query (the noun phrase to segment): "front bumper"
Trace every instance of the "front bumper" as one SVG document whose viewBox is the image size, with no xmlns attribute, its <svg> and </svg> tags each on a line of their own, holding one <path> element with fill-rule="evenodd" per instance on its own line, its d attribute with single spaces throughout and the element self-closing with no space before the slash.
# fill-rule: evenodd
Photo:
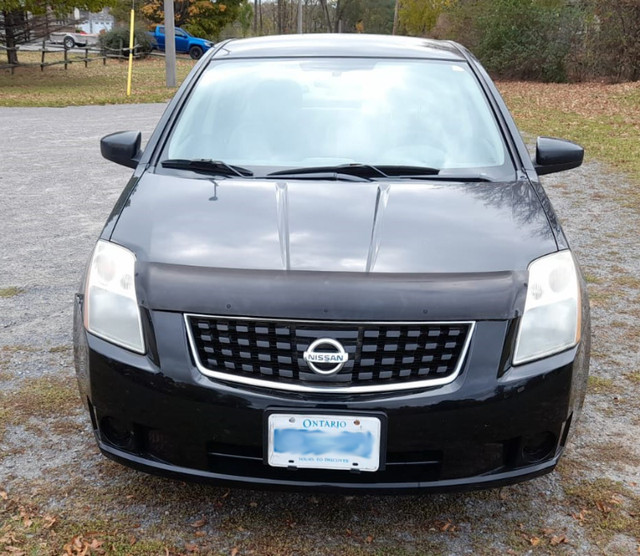
<svg viewBox="0 0 640 556">
<path fill-rule="evenodd" d="M 184 323 L 181 314 L 155 310 L 151 315 L 156 343 L 155 357 L 136 355 L 86 333 L 76 316 L 76 363 L 81 394 L 88 407 L 100 449 L 107 456 L 122 463 L 151 473 L 239 486 L 350 491 L 448 490 L 492 487 L 521 481 L 552 471 L 562 453 L 572 420 L 580 405 L 586 373 L 584 344 L 555 356 L 515 368 L 498 376 L 507 328 L 507 321 L 478 321 L 462 372 L 452 383 L 429 389 L 378 394 L 300 394 L 232 384 L 211 379 L 199 373 L 189 351 Z M 264 414 L 273 408 L 321 413 L 350 411 L 360 415 L 384 412 L 387 420 L 384 468 L 374 473 L 275 468 L 264 464 Z"/>
</svg>

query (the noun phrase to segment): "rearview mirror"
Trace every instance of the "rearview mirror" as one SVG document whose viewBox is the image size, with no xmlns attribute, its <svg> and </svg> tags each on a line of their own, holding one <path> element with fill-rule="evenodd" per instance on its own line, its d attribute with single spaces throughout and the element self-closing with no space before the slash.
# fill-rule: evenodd
<svg viewBox="0 0 640 556">
<path fill-rule="evenodd" d="M 101 153 L 104 158 L 113 162 L 135 169 L 137 166 L 142 153 L 140 149 L 141 141 L 141 132 L 137 131 L 124 131 L 108 135 L 102 138 L 100 142 Z"/>
<path fill-rule="evenodd" d="M 539 176 L 571 169 L 578 167 L 582 164 L 584 156 L 584 149 L 580 146 L 570 141 L 548 137 L 538 137 L 536 145 L 536 157 L 534 163 L 534 167 Z"/>
</svg>

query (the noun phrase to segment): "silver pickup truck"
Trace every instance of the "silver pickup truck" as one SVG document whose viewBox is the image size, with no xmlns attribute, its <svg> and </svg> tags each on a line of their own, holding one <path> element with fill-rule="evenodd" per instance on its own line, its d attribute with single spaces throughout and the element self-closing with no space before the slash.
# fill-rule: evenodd
<svg viewBox="0 0 640 556">
<path fill-rule="evenodd" d="M 98 34 L 91 34 L 71 32 L 52 32 L 49 39 L 51 43 L 64 45 L 65 48 L 70 49 L 76 46 L 84 47 L 97 45 L 98 41 Z"/>
</svg>

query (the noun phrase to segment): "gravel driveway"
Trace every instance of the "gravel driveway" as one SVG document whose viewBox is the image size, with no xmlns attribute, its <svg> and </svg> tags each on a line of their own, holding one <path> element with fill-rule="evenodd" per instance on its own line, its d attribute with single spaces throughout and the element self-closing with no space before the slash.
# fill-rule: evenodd
<svg viewBox="0 0 640 556">
<path fill-rule="evenodd" d="M 223 489 L 151 477 L 112 463 L 98 453 L 76 390 L 72 360 L 71 312 L 73 296 L 90 250 L 130 171 L 101 159 L 97 140 L 108 132 L 140 128 L 147 139 L 165 105 L 122 105 L 56 108 L 0 109 L 0 510 L 0 553 L 79 553 L 86 548 L 96 553 L 345 554 L 638 554 L 640 539 L 640 331 L 640 222 L 637 199 L 630 201 L 633 190 L 599 163 L 590 161 L 580 169 L 544 181 L 586 273 L 592 298 L 593 342 L 592 375 L 582 421 L 557 472 L 521 485 L 475 493 L 389 497 L 275 493 Z"/>
</svg>

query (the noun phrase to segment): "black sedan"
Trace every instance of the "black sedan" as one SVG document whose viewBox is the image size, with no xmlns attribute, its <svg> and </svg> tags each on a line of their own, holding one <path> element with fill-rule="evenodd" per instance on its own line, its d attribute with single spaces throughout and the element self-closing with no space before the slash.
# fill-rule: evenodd
<svg viewBox="0 0 640 556">
<path fill-rule="evenodd" d="M 99 447 L 107 457 L 147 472 L 241 486 L 346 490 L 461 489 L 504 485 L 547 473 L 555 467 L 581 410 L 588 372 L 590 327 L 588 300 L 580 270 L 538 176 L 580 166 L 584 150 L 571 142 L 540 137 L 532 160 L 496 88 L 478 61 L 459 44 L 421 39 L 362 35 L 311 35 L 233 40 L 218 44 L 201 59 L 173 98 L 143 152 L 139 132 L 118 132 L 101 139 L 105 158 L 135 169 L 95 245 L 75 307 L 76 373 Z"/>
</svg>

